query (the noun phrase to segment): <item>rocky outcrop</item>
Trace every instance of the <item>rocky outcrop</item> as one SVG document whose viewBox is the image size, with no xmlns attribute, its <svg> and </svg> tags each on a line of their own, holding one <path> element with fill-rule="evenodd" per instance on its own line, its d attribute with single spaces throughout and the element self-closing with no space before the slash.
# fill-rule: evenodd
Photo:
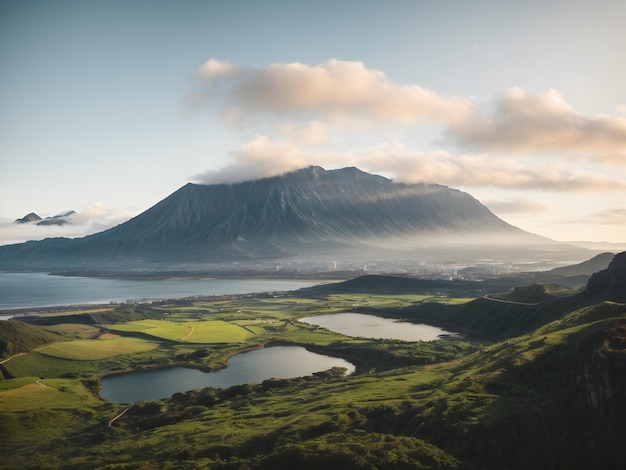
<svg viewBox="0 0 626 470">
<path fill-rule="evenodd" d="M 606 293 L 612 295 L 616 295 L 620 298 L 626 298 L 626 251 L 616 255 L 610 263 L 607 269 L 594 273 L 589 280 L 586 289 L 588 293 L 593 294 Z"/>
<path fill-rule="evenodd" d="M 584 434 L 584 444 L 590 457 L 588 463 L 596 468 L 623 468 L 626 463 L 626 452 L 623 448 L 623 444 L 626 440 L 626 320 L 621 320 L 583 340 L 578 347 L 578 373 L 576 378 L 580 407 L 578 411 L 580 420 L 584 425 L 581 430 Z"/>
</svg>

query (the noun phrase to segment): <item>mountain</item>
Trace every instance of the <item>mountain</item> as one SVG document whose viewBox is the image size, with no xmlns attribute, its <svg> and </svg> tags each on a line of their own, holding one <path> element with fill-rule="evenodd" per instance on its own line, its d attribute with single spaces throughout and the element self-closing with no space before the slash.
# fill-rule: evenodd
<svg viewBox="0 0 626 470">
<path fill-rule="evenodd" d="M 69 223 L 66 218 L 76 213 L 74 210 L 69 210 L 51 217 L 42 218 L 36 213 L 32 212 L 21 218 L 15 220 L 14 223 L 27 223 L 36 222 L 36 225 L 42 226 L 53 225 L 63 225 Z"/>
<path fill-rule="evenodd" d="M 589 279 L 586 290 L 592 294 L 602 294 L 607 297 L 607 300 L 622 302 L 626 301 L 626 252 L 616 254 L 606 269 L 595 273 Z"/>
<path fill-rule="evenodd" d="M 547 271 L 532 273 L 532 280 L 537 283 L 554 283 L 574 289 L 582 288 L 586 286 L 590 276 L 596 272 L 606 269 L 614 256 L 615 253 L 605 252 L 597 255 L 583 262 L 576 264 L 558 267 Z"/>
<path fill-rule="evenodd" d="M 41 221 L 42 219 L 39 215 L 33 212 L 32 212 L 21 218 L 16 219 L 14 222 L 17 223 L 27 223 L 37 221 Z"/>
<path fill-rule="evenodd" d="M 0 269 L 71 269 L 85 267 L 101 269 L 161 268 L 165 266 L 185 267 L 211 263 L 299 257 L 317 259 L 322 256 L 380 259 L 423 256 L 427 249 L 447 256 L 451 251 L 470 246 L 479 247 L 492 256 L 500 243 L 510 247 L 554 243 L 516 228 L 500 219 L 467 193 L 434 184 L 399 184 L 383 177 L 369 174 L 355 168 L 327 171 L 319 167 L 309 168 L 270 178 L 229 185 L 202 185 L 189 183 L 135 218 L 108 230 L 79 239 L 60 238 L 0 247 Z"/>
<path fill-rule="evenodd" d="M 47 217 L 36 224 L 42 226 L 49 225 L 64 225 L 70 222 L 66 218 L 76 213 L 74 210 L 69 210 L 51 217 Z"/>
<path fill-rule="evenodd" d="M 606 252 L 597 255 L 590 259 L 577 264 L 559 267 L 551 270 L 546 273 L 547 274 L 567 277 L 580 276 L 590 276 L 594 273 L 607 268 L 610 262 L 611 262 L 615 255 L 614 253 Z"/>
</svg>

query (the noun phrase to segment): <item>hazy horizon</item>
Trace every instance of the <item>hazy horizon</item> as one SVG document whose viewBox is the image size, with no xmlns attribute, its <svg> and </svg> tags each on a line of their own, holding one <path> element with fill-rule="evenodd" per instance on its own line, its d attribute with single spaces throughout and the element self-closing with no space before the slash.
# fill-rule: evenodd
<svg viewBox="0 0 626 470">
<path fill-rule="evenodd" d="M 198 2 L 134 1 L 83 2 L 1 1 L 0 7 L 0 245 L 55 236 L 79 237 L 117 225 L 152 206 L 188 182 L 232 182 L 269 176 L 312 165 L 332 169 L 351 166 L 398 181 L 435 183 L 466 191 L 511 225 L 555 240 L 626 243 L 626 89 L 626 66 L 616 45 L 626 41 L 621 19 L 626 15 L 626 4 L 617 1 L 579 2 L 555 0 L 530 5 L 505 2 L 313 2 Z M 72 225 L 45 227 L 12 223 L 30 212 L 51 216 L 73 209 Z"/>
</svg>

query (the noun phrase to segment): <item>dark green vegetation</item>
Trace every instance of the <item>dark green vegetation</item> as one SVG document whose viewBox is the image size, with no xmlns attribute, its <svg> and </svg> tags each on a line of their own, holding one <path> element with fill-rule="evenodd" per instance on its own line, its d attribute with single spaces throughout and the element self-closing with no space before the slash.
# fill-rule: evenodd
<svg viewBox="0 0 626 470">
<path fill-rule="evenodd" d="M 569 295 L 554 286 L 528 286 L 497 297 L 455 301 L 424 293 L 393 292 L 351 293 L 333 286 L 305 297 L 303 293 L 278 297 L 232 299 L 74 315 L 72 322 L 31 328 L 29 332 L 52 329 L 67 342 L 114 341 L 112 333 L 158 344 L 154 349 L 83 361 L 43 354 L 50 345 L 3 363 L 6 380 L 0 382 L 0 466 L 7 468 L 209 468 L 388 469 L 419 468 L 514 469 L 622 469 L 626 464 L 626 253 L 616 256 L 608 269 L 591 277 L 586 290 Z M 347 378 L 337 369 L 298 379 L 266 381 L 259 385 L 244 384 L 226 389 L 199 389 L 177 394 L 166 400 L 137 403 L 131 409 L 102 401 L 93 393 L 98 387 L 97 373 L 177 363 L 206 368 L 221 367 L 234 352 L 278 342 L 303 345 L 318 352 L 340 356 L 357 363 L 357 373 Z M 350 338 L 297 322 L 300 316 L 351 310 L 438 324 L 473 334 L 463 340 L 444 339 L 428 343 Z M 251 332 L 242 343 L 190 343 L 179 338 L 181 326 L 195 321 L 209 329 L 223 322 Z M 148 326 L 158 329 L 159 336 L 150 336 Z M 168 337 L 167 321 L 174 328 Z"/>
</svg>

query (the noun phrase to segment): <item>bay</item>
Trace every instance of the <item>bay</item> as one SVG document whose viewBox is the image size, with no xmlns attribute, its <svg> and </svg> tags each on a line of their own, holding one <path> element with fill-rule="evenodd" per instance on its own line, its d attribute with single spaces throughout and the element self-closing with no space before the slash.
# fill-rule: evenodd
<svg viewBox="0 0 626 470">
<path fill-rule="evenodd" d="M 195 296 L 202 296 L 257 293 L 294 290 L 318 284 L 320 280 L 260 279 L 216 279 L 212 278 L 198 279 L 179 278 L 167 279 L 125 279 L 57 276 L 44 273 L 0 273 L 0 310 L 71 305 L 148 300 L 170 299 Z"/>
</svg>

